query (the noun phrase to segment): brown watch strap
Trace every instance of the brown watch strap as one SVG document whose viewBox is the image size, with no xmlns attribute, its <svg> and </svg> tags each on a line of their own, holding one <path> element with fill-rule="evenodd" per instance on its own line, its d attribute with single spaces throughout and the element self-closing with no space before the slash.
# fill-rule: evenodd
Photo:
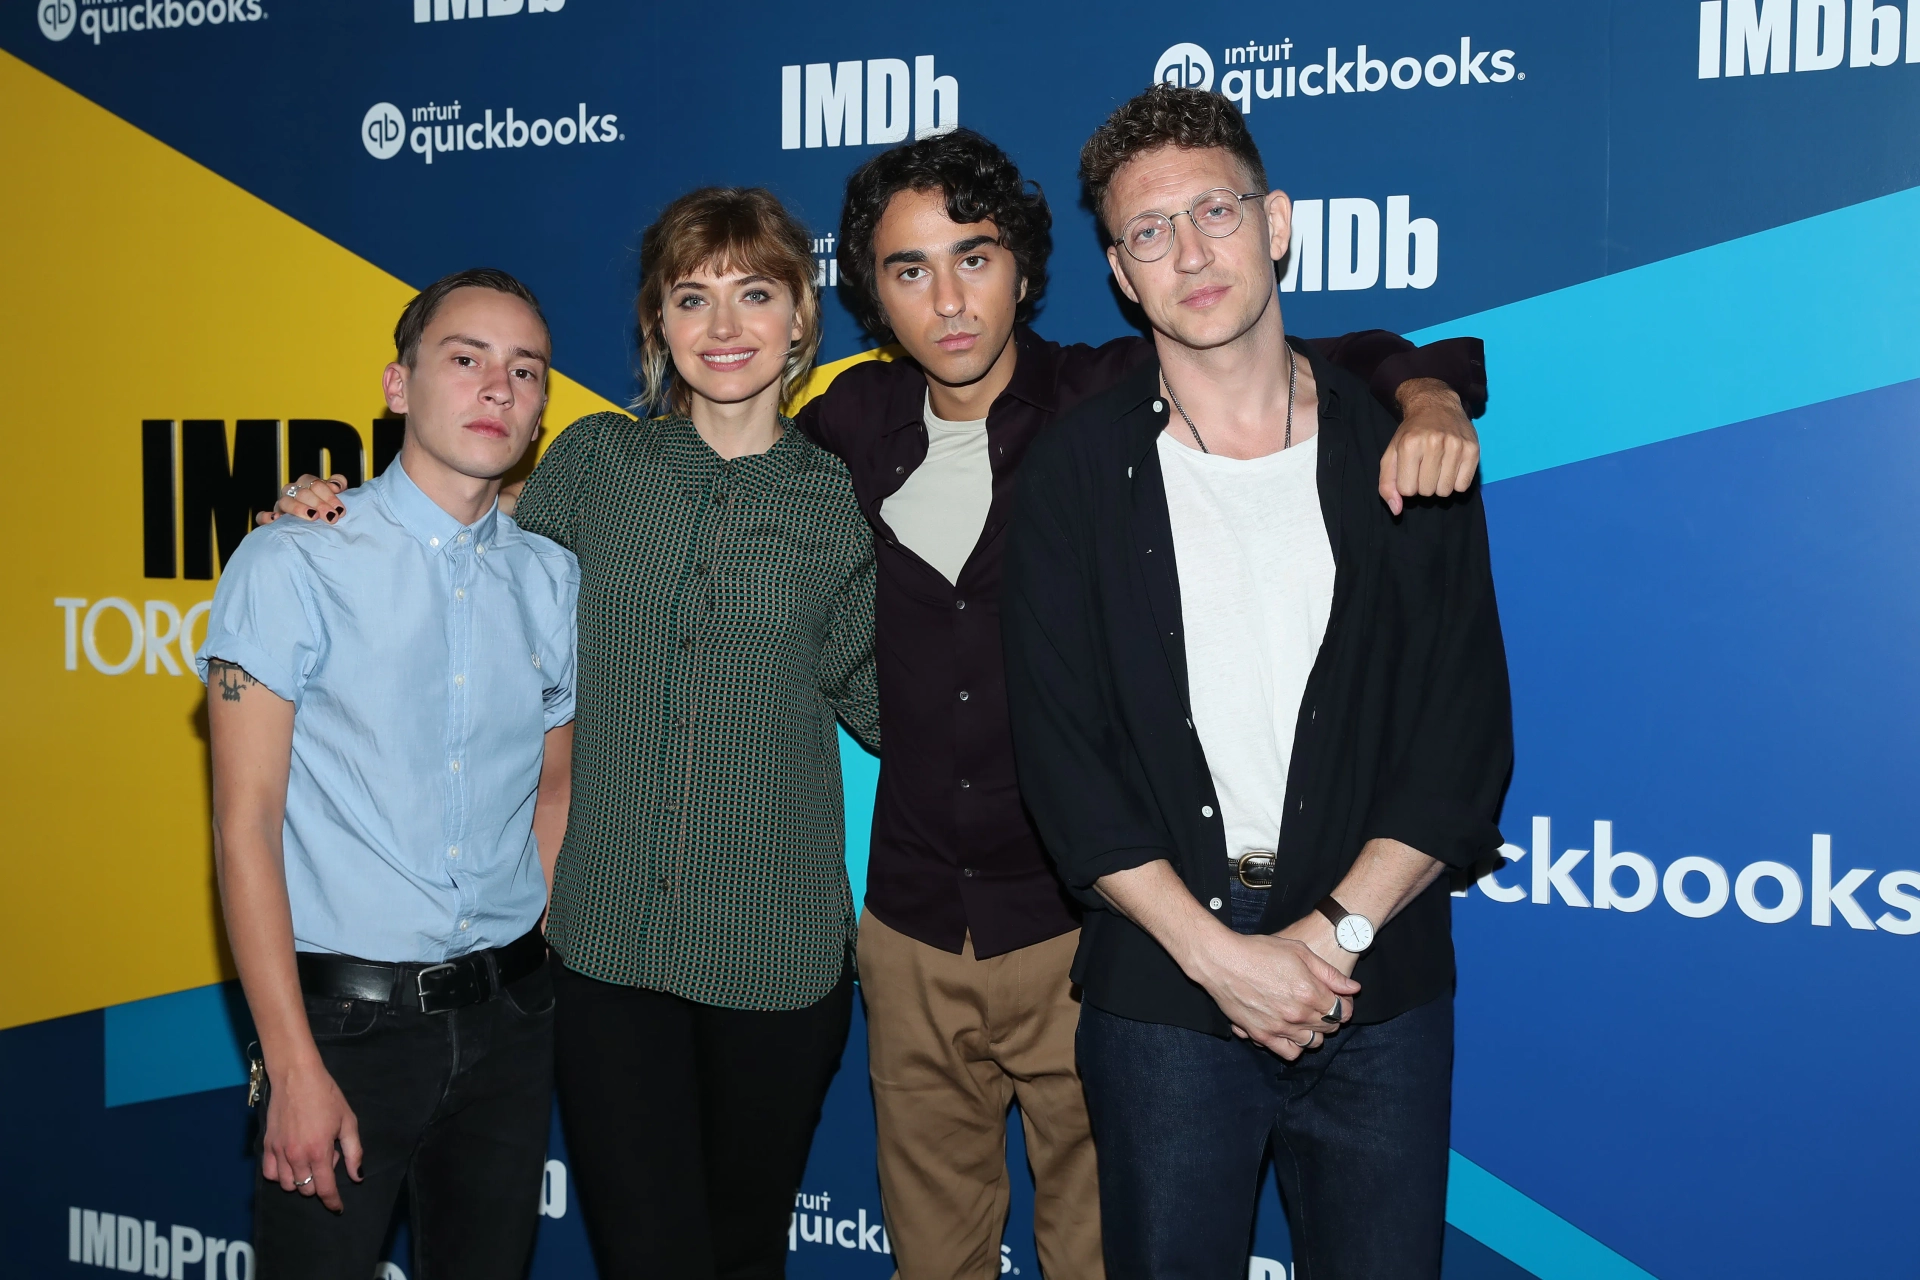
<svg viewBox="0 0 1920 1280">
<path fill-rule="evenodd" d="M 1322 899 L 1317 908 L 1328 920 L 1337 929 L 1342 920 L 1351 913 L 1345 908 L 1332 896 L 1329 895 Z"/>
</svg>

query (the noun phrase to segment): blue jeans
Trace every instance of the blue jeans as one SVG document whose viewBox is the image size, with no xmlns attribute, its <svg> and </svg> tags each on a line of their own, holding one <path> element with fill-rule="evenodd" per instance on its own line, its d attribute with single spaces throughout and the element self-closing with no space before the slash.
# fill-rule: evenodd
<svg viewBox="0 0 1920 1280">
<path fill-rule="evenodd" d="M 1291 1234 L 1296 1280 L 1436 1280 L 1440 1273 L 1449 1138 L 1453 1000 L 1447 995 L 1381 1024 L 1348 1026 L 1291 1064 L 1250 1042 L 1123 1018 L 1086 1005 L 1079 1022 L 1077 1054 L 1097 1151 L 1104 1250 L 1108 1280 L 1245 1280 L 1261 1164 L 1270 1144 Z M 1258 894 L 1235 883 L 1235 928 L 1248 932 L 1257 916 Z"/>
</svg>

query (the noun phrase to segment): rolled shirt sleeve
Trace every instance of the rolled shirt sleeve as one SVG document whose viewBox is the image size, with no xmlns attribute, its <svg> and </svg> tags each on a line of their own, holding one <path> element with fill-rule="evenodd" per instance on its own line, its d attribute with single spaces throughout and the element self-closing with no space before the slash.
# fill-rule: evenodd
<svg viewBox="0 0 1920 1280">
<path fill-rule="evenodd" d="M 195 653 L 194 668 L 204 684 L 212 659 L 237 665 L 279 697 L 298 706 L 308 677 L 324 656 L 324 642 L 313 601 L 310 577 L 303 559 L 289 534 L 271 526 L 250 532 L 224 568 L 209 611 L 205 640 Z"/>
</svg>

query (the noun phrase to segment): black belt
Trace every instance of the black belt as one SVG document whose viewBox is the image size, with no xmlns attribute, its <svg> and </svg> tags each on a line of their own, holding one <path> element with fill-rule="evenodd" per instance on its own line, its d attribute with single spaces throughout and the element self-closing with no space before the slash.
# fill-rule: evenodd
<svg viewBox="0 0 1920 1280">
<path fill-rule="evenodd" d="M 384 963 L 325 953 L 300 952 L 296 956 L 302 992 L 310 996 L 399 1004 L 431 1015 L 492 1000 L 504 988 L 538 970 L 547 960 L 547 943 L 538 926 L 510 944 L 465 955 L 443 963 Z"/>
</svg>

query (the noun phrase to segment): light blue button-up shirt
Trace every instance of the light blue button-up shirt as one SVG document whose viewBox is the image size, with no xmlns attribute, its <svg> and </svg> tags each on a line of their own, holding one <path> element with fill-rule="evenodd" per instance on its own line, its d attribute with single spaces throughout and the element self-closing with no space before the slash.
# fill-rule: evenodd
<svg viewBox="0 0 1920 1280">
<path fill-rule="evenodd" d="M 296 708 L 283 842 L 296 948 L 391 962 L 434 962 L 512 941 L 536 925 L 547 898 L 532 827 L 545 732 L 573 719 L 578 567 L 572 553 L 494 511 L 465 527 L 422 493 L 397 462 L 378 478 L 342 497 L 347 510 L 334 526 L 283 520 L 248 534 L 222 573 L 196 662 L 203 681 L 210 657 L 234 663 Z"/>
</svg>

